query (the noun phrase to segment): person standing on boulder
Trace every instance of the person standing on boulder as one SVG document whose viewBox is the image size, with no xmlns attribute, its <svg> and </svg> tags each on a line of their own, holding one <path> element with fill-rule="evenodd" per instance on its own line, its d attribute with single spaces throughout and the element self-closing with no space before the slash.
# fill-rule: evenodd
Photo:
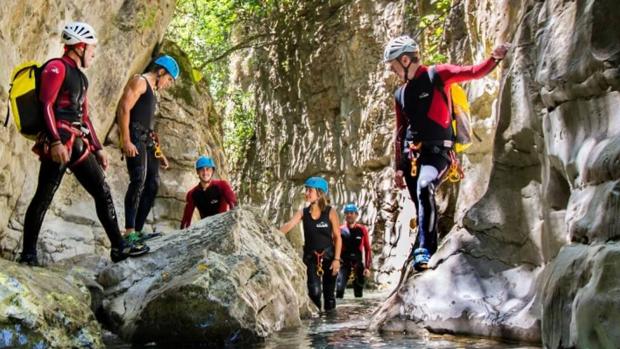
<svg viewBox="0 0 620 349">
<path fill-rule="evenodd" d="M 36 248 L 39 233 L 46 213 L 68 167 L 79 182 L 94 199 L 97 215 L 111 243 L 111 257 L 114 262 L 149 252 L 147 246 L 125 242 L 121 236 L 110 190 L 105 178 L 104 172 L 108 166 L 108 160 L 89 117 L 87 97 L 88 81 L 82 70 L 91 66 L 94 59 L 97 41 L 95 31 L 90 25 L 80 22 L 73 22 L 65 26 L 62 32 L 62 41 L 64 45 L 64 56 L 53 59 L 44 64 L 40 78 L 39 99 L 43 108 L 43 112 L 46 129 L 39 137 L 32 150 L 39 155 L 41 161 L 37 187 L 33 198 L 26 212 L 24 223 L 23 249 L 18 262 L 30 265 L 39 265 Z"/>
<path fill-rule="evenodd" d="M 215 163 L 211 157 L 205 156 L 200 156 L 195 164 L 196 171 L 199 178 L 199 183 L 186 194 L 186 204 L 180 228 L 184 229 L 190 226 L 194 211 L 197 207 L 199 211 L 201 219 L 206 217 L 225 212 L 237 206 L 237 198 L 229 183 L 224 180 L 212 179 L 216 168 Z"/>
<path fill-rule="evenodd" d="M 416 208 L 418 227 L 418 242 L 413 251 L 414 265 L 415 270 L 426 270 L 431 256 L 437 249 L 437 214 L 435 204 L 435 188 L 439 185 L 453 158 L 454 135 L 452 124 L 450 89 L 451 84 L 481 78 L 489 74 L 506 55 L 508 45 L 500 45 L 494 49 L 490 57 L 480 64 L 472 66 L 461 66 L 446 64 L 431 67 L 421 64 L 419 46 L 410 36 L 400 36 L 389 41 L 385 48 L 383 60 L 404 83 L 396 90 L 395 97 L 396 120 L 395 151 L 395 185 L 399 188 L 407 187 Z"/>
<path fill-rule="evenodd" d="M 170 87 L 179 75 L 179 67 L 175 59 L 168 55 L 164 55 L 157 58 L 149 68 L 147 73 L 133 76 L 126 85 L 118 106 L 117 121 L 119 126 L 123 153 L 126 159 L 130 182 L 128 186 L 124 201 L 125 207 L 125 237 L 128 241 L 139 242 L 160 235 L 155 233 L 145 234 L 142 231 L 148 215 L 153 205 L 159 186 L 159 166 L 167 169 L 169 165 L 168 161 L 159 148 L 159 140 L 157 135 L 154 131 L 157 99 L 155 93 Z"/>
<path fill-rule="evenodd" d="M 363 290 L 365 282 L 365 277 L 370 276 L 370 268 L 372 261 L 372 255 L 368 231 L 365 226 L 357 223 L 359 212 L 357 207 L 354 203 L 350 203 L 344 206 L 345 219 L 346 223 L 340 227 L 342 242 L 342 256 L 343 264 L 339 272 L 336 285 L 336 298 L 343 298 L 346 287 L 352 272 L 354 276 L 353 284 L 354 292 L 354 296 L 358 298 L 363 296 Z"/>
<path fill-rule="evenodd" d="M 305 182 L 305 200 L 310 204 L 307 208 L 297 211 L 289 222 L 285 223 L 279 230 L 285 234 L 298 224 L 303 221 L 304 239 L 303 260 L 307 267 L 307 284 L 309 296 L 319 309 L 321 309 L 321 292 L 324 299 L 324 309 L 328 311 L 336 308 L 336 301 L 334 295 L 337 274 L 340 268 L 341 261 L 340 257 L 342 244 L 339 227 L 339 220 L 335 209 L 330 206 L 327 198 L 328 184 L 324 178 L 318 177 L 310 177 Z"/>
</svg>

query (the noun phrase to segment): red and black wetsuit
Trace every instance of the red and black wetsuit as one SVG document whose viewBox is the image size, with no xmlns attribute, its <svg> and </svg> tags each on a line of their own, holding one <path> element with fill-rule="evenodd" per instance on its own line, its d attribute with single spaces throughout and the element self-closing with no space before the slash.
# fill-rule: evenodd
<svg viewBox="0 0 620 349">
<path fill-rule="evenodd" d="M 417 246 L 428 250 L 431 255 L 437 248 L 436 226 L 437 222 L 435 208 L 434 189 L 450 164 L 449 150 L 451 152 L 453 138 L 450 90 L 451 84 L 481 78 L 491 72 L 497 63 L 490 57 L 482 63 L 474 66 L 438 65 L 434 67 L 434 75 L 432 81 L 429 67 L 423 65 L 418 68 L 412 80 L 397 89 L 395 96 L 396 122 L 396 132 L 394 153 L 396 170 L 403 170 L 408 189 L 417 211 L 419 227 Z M 422 144 L 417 161 L 417 176 L 411 176 L 411 162 L 407 156 L 410 142 Z M 442 85 L 447 99 L 438 90 Z M 438 84 L 435 79 L 440 79 L 442 84 Z"/>
<path fill-rule="evenodd" d="M 181 230 L 190 226 L 194 210 L 197 208 L 202 218 L 225 212 L 233 208 L 237 205 L 237 201 L 236 196 L 227 181 L 213 179 L 205 190 L 199 184 L 188 192 L 186 196 L 186 204 L 181 224 Z"/>
<path fill-rule="evenodd" d="M 129 129 L 131 142 L 136 146 L 138 153 L 135 157 L 126 157 L 127 168 L 130 180 L 124 200 L 125 208 L 125 228 L 142 231 L 148 215 L 153 205 L 159 186 L 160 180 L 159 173 L 160 161 L 155 156 L 154 142 L 153 138 L 154 118 L 157 100 L 147 79 L 143 75 L 142 77 L 146 82 L 146 91 L 138 99 L 130 112 L 130 122 Z"/>
<path fill-rule="evenodd" d="M 365 268 L 370 268 L 372 261 L 372 255 L 368 231 L 365 226 L 357 223 L 350 227 L 346 224 L 340 227 L 341 235 L 343 243 L 343 247 L 341 257 L 343 261 L 337 279 L 336 294 L 338 298 L 342 298 L 352 269 L 354 269 L 355 279 L 353 283 L 355 297 L 362 297 L 363 293 L 364 282 L 365 282 L 363 273 Z M 362 259 L 362 252 L 364 256 Z"/>
<path fill-rule="evenodd" d="M 310 299 L 321 309 L 321 295 L 322 293 L 325 304 L 324 309 L 329 310 L 334 309 L 336 305 L 335 295 L 336 277 L 332 275 L 330 268 L 334 258 L 333 228 L 329 216 L 331 211 L 331 207 L 327 206 L 320 215 L 318 219 L 314 219 L 310 212 L 310 207 L 304 208 L 302 218 L 304 237 L 304 251 L 303 260 L 307 267 L 307 285 Z M 323 273 L 322 277 L 317 274 L 317 270 L 320 263 Z"/>
<path fill-rule="evenodd" d="M 60 59 L 51 60 L 45 66 L 41 74 L 40 92 L 39 97 L 44 109 L 44 115 L 46 127 L 46 136 L 38 141 L 34 149 L 40 156 L 41 163 L 36 192 L 27 210 L 24 221 L 24 237 L 22 253 L 36 255 L 36 244 L 45 214 L 68 167 L 53 161 L 49 153 L 49 143 L 60 140 L 68 149 L 70 157 L 69 166 L 78 181 L 95 200 L 97 214 L 114 248 L 119 247 L 122 240 L 118 226 L 110 190 L 105 180 L 104 173 L 93 152 L 102 149 L 88 114 L 87 97 L 88 80 L 71 58 L 65 56 Z"/>
</svg>

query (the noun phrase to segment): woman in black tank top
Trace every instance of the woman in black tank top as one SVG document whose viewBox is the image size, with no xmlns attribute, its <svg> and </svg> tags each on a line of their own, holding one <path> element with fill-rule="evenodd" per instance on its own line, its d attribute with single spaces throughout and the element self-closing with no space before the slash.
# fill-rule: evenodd
<svg viewBox="0 0 620 349">
<path fill-rule="evenodd" d="M 326 311 L 334 309 L 336 304 L 335 295 L 336 276 L 340 267 L 340 256 L 342 243 L 339 228 L 339 221 L 336 211 L 327 204 L 328 185 L 326 180 L 320 177 L 312 177 L 305 181 L 305 199 L 311 205 L 302 210 L 297 211 L 291 220 L 279 229 L 286 234 L 296 225 L 303 221 L 304 239 L 304 251 L 303 260 L 307 267 L 307 283 L 309 296 L 321 311 L 321 292 L 325 303 L 324 307 Z"/>
</svg>

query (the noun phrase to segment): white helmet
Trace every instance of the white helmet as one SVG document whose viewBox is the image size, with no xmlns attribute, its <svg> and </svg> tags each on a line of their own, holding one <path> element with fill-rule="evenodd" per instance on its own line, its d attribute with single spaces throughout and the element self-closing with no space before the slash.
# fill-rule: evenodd
<svg viewBox="0 0 620 349">
<path fill-rule="evenodd" d="M 62 42 L 66 45 L 74 45 L 79 43 L 92 44 L 97 44 L 96 34 L 93 28 L 89 24 L 81 22 L 73 22 L 66 25 L 65 26 L 62 32 Z"/>
<path fill-rule="evenodd" d="M 384 63 L 387 63 L 399 57 L 404 53 L 409 52 L 419 52 L 419 48 L 417 43 L 410 37 L 405 35 L 399 37 L 391 39 L 386 46 L 384 52 Z"/>
</svg>

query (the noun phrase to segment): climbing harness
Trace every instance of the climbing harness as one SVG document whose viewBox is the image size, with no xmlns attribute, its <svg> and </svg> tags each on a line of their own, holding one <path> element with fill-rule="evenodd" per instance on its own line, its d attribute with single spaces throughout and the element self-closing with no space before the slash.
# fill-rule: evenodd
<svg viewBox="0 0 620 349">
<path fill-rule="evenodd" d="M 320 253 L 316 251 L 313 252 L 316 258 L 317 264 L 317 270 L 316 272 L 317 276 L 322 277 L 324 273 L 324 271 L 322 267 L 323 258 L 325 254 L 325 251 L 321 251 Z"/>
<path fill-rule="evenodd" d="M 456 183 L 463 179 L 464 177 L 464 172 L 456 155 L 454 151 L 449 151 L 450 157 L 450 161 L 451 161 L 449 169 L 447 174 L 444 180 L 448 180 L 452 183 Z"/>
<path fill-rule="evenodd" d="M 161 149 L 159 139 L 158 134 L 153 131 L 150 133 L 150 137 L 152 138 L 154 145 L 154 156 L 158 159 L 160 159 L 164 157 L 164 155 Z"/>
<path fill-rule="evenodd" d="M 420 150 L 422 146 L 421 142 L 417 143 L 411 142 L 409 144 L 409 152 L 408 157 L 411 162 L 411 169 L 410 173 L 412 177 L 416 177 L 417 175 L 417 161 L 420 155 Z"/>
</svg>

